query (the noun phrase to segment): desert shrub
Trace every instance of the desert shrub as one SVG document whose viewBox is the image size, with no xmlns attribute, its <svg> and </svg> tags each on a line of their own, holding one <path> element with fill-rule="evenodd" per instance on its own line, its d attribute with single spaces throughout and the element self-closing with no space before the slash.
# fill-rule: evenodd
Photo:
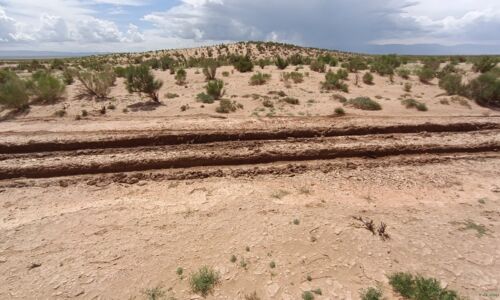
<svg viewBox="0 0 500 300">
<path fill-rule="evenodd" d="M 442 69 L 442 70 L 437 73 L 437 77 L 441 79 L 442 78 L 449 74 L 458 73 L 459 71 L 454 67 L 456 66 L 448 62 Z"/>
<path fill-rule="evenodd" d="M 360 292 L 360 296 L 361 300 L 382 300 L 383 298 L 383 294 L 381 290 L 377 288 L 371 287 L 363 291 L 362 289 Z"/>
<path fill-rule="evenodd" d="M 223 91 L 224 86 L 224 82 L 221 80 L 211 80 L 213 81 L 209 81 L 206 86 L 205 85 L 207 95 L 211 96 L 214 100 L 217 100 L 221 98 L 224 93 L 224 89 Z"/>
<path fill-rule="evenodd" d="M 439 281 L 433 278 L 426 278 L 419 275 L 414 277 L 411 273 L 398 272 L 389 276 L 389 283 L 395 291 L 405 298 L 415 300 L 456 300 L 461 299 L 455 291 L 449 290 L 441 287 Z"/>
<path fill-rule="evenodd" d="M 411 99 L 406 99 L 402 100 L 402 104 L 407 108 L 415 108 L 419 111 L 427 111 L 428 109 L 425 103 L 420 102 L 414 99 L 409 98 Z"/>
<path fill-rule="evenodd" d="M 135 92 L 144 93 L 154 101 L 159 103 L 159 95 L 158 93 L 163 84 L 162 80 L 156 80 L 149 67 L 145 64 L 137 66 L 129 66 L 127 70 L 126 82 L 127 90 L 131 93 Z"/>
<path fill-rule="evenodd" d="M 70 85 L 74 83 L 74 70 L 67 68 L 65 68 L 62 74 L 63 78 L 63 82 L 67 85 Z"/>
<path fill-rule="evenodd" d="M 342 116 L 345 115 L 345 110 L 341 107 L 337 107 L 336 109 L 335 107 L 334 114 L 338 116 Z"/>
<path fill-rule="evenodd" d="M 409 70 L 405 68 L 398 68 L 396 71 L 398 76 L 399 76 L 404 79 L 409 79 L 411 73 L 410 70 Z"/>
<path fill-rule="evenodd" d="M 256 292 L 251 293 L 253 294 L 246 295 L 244 296 L 245 300 L 261 300 L 261 299 L 257 294 Z"/>
<path fill-rule="evenodd" d="M 230 73 L 227 71 L 223 71 L 222 74 L 223 77 L 229 77 Z"/>
<path fill-rule="evenodd" d="M 187 72 L 184 69 L 180 68 L 182 69 L 178 69 L 175 76 L 176 83 L 179 85 L 184 85 L 186 81 L 187 76 Z"/>
<path fill-rule="evenodd" d="M 335 94 L 331 97 L 335 100 L 340 101 L 338 102 L 343 103 L 347 102 L 347 98 L 339 94 Z"/>
<path fill-rule="evenodd" d="M 208 104 L 214 103 L 215 99 L 211 96 L 206 94 L 207 93 L 199 93 L 196 98 L 197 100 L 197 101 Z"/>
<path fill-rule="evenodd" d="M 373 83 L 373 79 L 374 79 L 373 75 L 369 72 L 368 72 L 363 75 L 363 81 L 365 84 L 372 85 Z"/>
<path fill-rule="evenodd" d="M 286 81 L 291 80 L 295 83 L 299 83 L 303 82 L 303 74 L 299 72 L 284 72 L 282 75 L 283 80 Z"/>
<path fill-rule="evenodd" d="M 361 70 L 365 70 L 367 69 L 367 65 L 363 57 L 359 56 L 355 56 L 350 58 L 347 64 L 347 69 L 351 72 L 355 73 Z"/>
<path fill-rule="evenodd" d="M 310 67 L 311 70 L 316 72 L 323 73 L 326 71 L 326 65 L 323 61 L 317 60 L 315 60 L 311 62 Z"/>
<path fill-rule="evenodd" d="M 53 103 L 60 99 L 64 92 L 65 86 L 63 82 L 48 72 L 46 71 L 39 71 L 34 73 L 32 77 L 33 83 L 32 87 L 33 93 L 37 102 L 42 103 Z"/>
<path fill-rule="evenodd" d="M 251 72 L 253 69 L 253 64 L 251 60 L 248 56 L 240 56 L 235 59 L 234 60 L 233 64 L 234 68 L 240 72 L 244 73 L 245 72 Z"/>
<path fill-rule="evenodd" d="M 325 74 L 325 81 L 321 83 L 322 87 L 322 89 L 329 90 L 340 90 L 344 92 L 348 92 L 348 86 L 342 81 L 342 77 L 340 76 L 339 76 L 338 72 L 336 73 L 329 71 L 329 72 Z"/>
<path fill-rule="evenodd" d="M 477 72 L 484 73 L 485 73 L 491 70 L 496 66 L 498 62 L 497 59 L 489 56 L 482 56 L 474 61 L 473 66 L 473 70 Z"/>
<path fill-rule="evenodd" d="M 76 76 L 81 83 L 86 93 L 97 98 L 106 98 L 108 95 L 112 86 L 114 85 L 116 78 L 114 71 L 110 68 L 106 68 L 102 71 L 98 71 L 80 70 L 75 72 Z"/>
<path fill-rule="evenodd" d="M 302 293 L 302 299 L 305 300 L 314 300 L 314 294 L 310 291 L 306 291 Z"/>
<path fill-rule="evenodd" d="M 388 75 L 392 75 L 394 74 L 394 70 L 400 66 L 401 62 L 400 58 L 396 55 L 383 55 L 375 58 L 374 62 L 371 65 L 371 71 L 377 73 L 382 76 Z"/>
<path fill-rule="evenodd" d="M 179 97 L 179 95 L 175 93 L 169 93 L 165 94 L 165 96 L 167 99 L 171 99 Z"/>
<path fill-rule="evenodd" d="M 412 86 L 412 84 L 408 82 L 406 82 L 403 87 L 404 91 L 408 93 L 411 92 Z"/>
<path fill-rule="evenodd" d="M 348 78 L 348 72 L 347 70 L 342 68 L 342 69 L 337 70 L 337 73 L 336 73 L 339 78 L 343 80 L 347 80 Z"/>
<path fill-rule="evenodd" d="M 446 91 L 448 95 L 458 95 L 463 94 L 464 88 L 463 84 L 462 83 L 462 76 L 458 74 L 450 73 L 451 74 L 447 74 L 439 80 L 439 87 L 440 87 Z"/>
<path fill-rule="evenodd" d="M 22 109 L 27 107 L 29 102 L 29 95 L 27 86 L 26 82 L 18 77 L 16 73 L 6 70 L 0 70 L 0 105 L 1 105 L 7 108 Z"/>
<path fill-rule="evenodd" d="M 290 97 L 286 97 L 281 100 L 287 103 L 292 105 L 296 105 L 300 104 L 300 101 L 296 98 Z"/>
<path fill-rule="evenodd" d="M 338 59 L 332 55 L 328 53 L 323 55 L 318 56 L 317 60 L 323 62 L 328 65 L 332 66 L 333 67 L 337 66 L 338 62 Z"/>
<path fill-rule="evenodd" d="M 257 72 L 256 74 L 252 75 L 252 77 L 250 79 L 250 85 L 262 85 L 266 83 L 266 82 L 270 80 L 271 76 L 270 74 L 260 73 L 262 72 Z"/>
<path fill-rule="evenodd" d="M 358 98 L 354 98 L 347 101 L 346 104 L 355 108 L 363 110 L 368 110 L 373 111 L 380 110 L 382 109 L 381 105 L 377 102 L 373 100 L 368 97 L 356 97 Z"/>
<path fill-rule="evenodd" d="M 59 59 L 53 59 L 50 65 L 50 69 L 55 70 L 61 70 L 61 71 L 65 69 L 65 62 L 63 60 Z"/>
<path fill-rule="evenodd" d="M 164 290 L 159 286 L 158 287 L 147 289 L 143 291 L 143 295 L 148 299 L 146 300 L 157 300 L 164 299 L 166 294 Z"/>
<path fill-rule="evenodd" d="M 209 60 L 203 68 L 203 72 L 206 81 L 215 80 L 216 78 L 216 74 L 218 65 L 216 61 L 214 60 Z M 228 75 L 230 74 L 226 72 Z"/>
<path fill-rule="evenodd" d="M 441 62 L 437 57 L 427 57 L 422 60 L 424 67 L 424 68 L 432 70 L 433 72 L 437 72 L 439 69 Z"/>
<path fill-rule="evenodd" d="M 199 293 L 204 297 L 208 295 L 219 282 L 220 278 L 219 273 L 209 267 L 205 266 L 200 268 L 197 272 L 191 275 L 190 280 L 190 284 L 191 290 L 195 293 Z"/>
<path fill-rule="evenodd" d="M 120 78 L 124 78 L 126 77 L 126 73 L 127 69 L 126 68 L 121 66 L 118 66 L 114 68 L 114 70 L 116 77 Z"/>
<path fill-rule="evenodd" d="M 284 59 L 279 56 L 277 56 L 275 60 L 275 65 L 276 65 L 278 69 L 282 70 L 286 69 L 288 65 L 288 61 Z"/>
<path fill-rule="evenodd" d="M 266 107 L 270 108 L 274 107 L 274 106 L 273 102 L 269 99 L 265 99 L 262 103 L 264 107 Z"/>
<path fill-rule="evenodd" d="M 488 72 L 471 81 L 467 86 L 468 96 L 475 100 L 478 104 L 487 106 L 500 107 L 500 76 L 495 74 L 494 72 Z"/>
<path fill-rule="evenodd" d="M 243 106 L 235 101 L 233 101 L 226 99 L 221 99 L 219 103 L 219 105 L 216 109 L 216 112 L 221 113 L 229 113 L 234 112 L 239 108 L 243 108 Z"/>
<path fill-rule="evenodd" d="M 435 71 L 429 68 L 425 67 L 424 67 L 417 71 L 417 73 L 419 80 L 423 83 L 424 83 L 428 84 L 435 76 Z"/>
</svg>

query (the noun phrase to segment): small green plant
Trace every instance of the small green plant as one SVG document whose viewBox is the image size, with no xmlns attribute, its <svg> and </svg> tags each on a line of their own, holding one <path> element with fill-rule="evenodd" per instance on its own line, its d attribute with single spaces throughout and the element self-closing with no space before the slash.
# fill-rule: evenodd
<svg viewBox="0 0 500 300">
<path fill-rule="evenodd" d="M 338 102 L 343 103 L 347 102 L 347 98 L 339 94 L 335 94 L 331 97 L 335 100 L 340 101 Z"/>
<path fill-rule="evenodd" d="M 374 79 L 373 75 L 369 72 L 368 72 L 363 75 L 363 81 L 365 84 L 372 85 L 373 83 L 373 79 Z"/>
<path fill-rule="evenodd" d="M 358 98 L 351 99 L 346 102 L 346 104 L 355 108 L 363 110 L 377 111 L 382 109 L 381 105 L 377 102 L 373 100 L 368 97 L 356 97 Z"/>
<path fill-rule="evenodd" d="M 345 110 L 341 107 L 337 107 L 336 109 L 335 107 L 334 114 L 337 116 L 344 116 L 345 114 Z"/>
<path fill-rule="evenodd" d="M 270 267 L 270 268 L 274 269 L 276 267 L 276 263 L 273 261 L 271 261 L 269 265 Z"/>
<path fill-rule="evenodd" d="M 219 103 L 219 105 L 216 109 L 216 112 L 219 113 L 229 113 L 234 112 L 238 109 L 244 108 L 243 107 L 243 105 L 234 101 L 232 101 L 228 99 L 221 99 Z"/>
<path fill-rule="evenodd" d="M 298 219 L 294 219 L 293 222 L 294 225 L 299 225 L 300 224 L 300 220 Z"/>
<path fill-rule="evenodd" d="M 317 295 L 322 295 L 322 290 L 319 288 L 317 288 L 310 291 Z"/>
<path fill-rule="evenodd" d="M 417 71 L 417 73 L 419 80 L 423 83 L 428 84 L 435 76 L 435 71 L 429 68 L 425 67 L 424 67 Z"/>
<path fill-rule="evenodd" d="M 228 71 L 224 71 L 223 73 L 222 71 L 222 76 L 225 77 L 229 77 L 230 73 Z"/>
<path fill-rule="evenodd" d="M 270 74 L 260 73 L 262 72 L 257 72 L 256 74 L 252 75 L 252 77 L 250 79 L 250 85 L 262 85 L 266 83 L 270 80 L 271 76 Z"/>
<path fill-rule="evenodd" d="M 277 56 L 275 60 L 275 65 L 276 65 L 278 69 L 282 70 L 286 69 L 288 65 L 288 61 L 284 59 L 279 56 Z"/>
<path fill-rule="evenodd" d="M 206 86 L 205 85 L 207 95 L 211 96 L 214 100 L 218 100 L 219 99 L 223 96 L 224 92 L 223 87 L 224 89 L 224 82 L 221 80 L 212 80 L 208 82 Z"/>
<path fill-rule="evenodd" d="M 312 277 L 309 275 L 307 275 L 306 280 L 310 282 L 311 280 L 312 282 Z"/>
<path fill-rule="evenodd" d="M 211 267 L 205 266 L 200 268 L 197 272 L 191 275 L 190 280 L 190 284 L 191 290 L 195 293 L 199 293 L 204 297 L 213 291 L 214 287 L 219 283 L 220 277 L 219 273 L 214 270 Z"/>
<path fill-rule="evenodd" d="M 382 300 L 383 294 L 381 290 L 377 288 L 371 287 L 368 288 L 360 291 L 360 296 L 361 300 Z"/>
<path fill-rule="evenodd" d="M 159 97 L 158 92 L 164 83 L 160 80 L 156 80 L 148 65 L 145 64 L 137 66 L 128 66 L 126 74 L 126 82 L 127 90 L 131 93 L 136 92 L 143 93 L 147 95 L 155 102 L 159 102 Z"/>
<path fill-rule="evenodd" d="M 175 76 L 176 84 L 180 85 L 184 85 L 186 83 L 187 73 L 185 70 L 181 68 L 182 69 L 178 69 Z"/>
<path fill-rule="evenodd" d="M 343 74 L 339 74 L 340 69 L 337 73 L 330 71 L 329 72 L 325 74 L 325 81 L 321 83 L 322 87 L 322 89 L 329 90 L 339 90 L 347 93 L 348 91 L 348 85 L 343 82 L 343 78 L 344 78 Z"/>
<path fill-rule="evenodd" d="M 471 230 L 476 231 L 476 236 L 479 238 L 483 237 L 486 233 L 487 235 L 487 230 L 485 226 L 481 224 L 478 224 L 474 222 L 471 220 L 465 220 L 467 221 L 462 224 L 464 225 L 460 230 L 464 231 Z"/>
<path fill-rule="evenodd" d="M 407 81 L 404 85 L 404 91 L 408 93 L 411 92 L 412 86 L 412 84 L 408 82 Z"/>
<path fill-rule="evenodd" d="M 214 103 L 215 99 L 211 96 L 204 93 L 199 93 L 196 98 L 197 100 L 198 101 L 203 103 L 208 104 Z"/>
<path fill-rule="evenodd" d="M 244 258 L 243 257 L 240 261 L 240 267 L 244 269 L 247 269 L 248 263 L 246 262 Z"/>
<path fill-rule="evenodd" d="M 411 74 L 410 70 L 409 70 L 405 68 L 400 68 L 396 70 L 397 74 L 397 75 L 404 79 L 408 79 L 410 78 L 410 74 Z"/>
<path fill-rule="evenodd" d="M 303 80 L 304 75 L 302 73 L 298 72 L 285 72 L 283 73 L 282 74 L 282 78 L 285 82 L 289 80 L 291 80 L 295 83 L 302 83 L 304 79 Z"/>
<path fill-rule="evenodd" d="M 64 92 L 65 88 L 64 83 L 50 73 L 46 71 L 38 71 L 32 75 L 33 86 L 32 89 L 38 103 L 50 104 L 54 103 L 61 98 Z"/>
<path fill-rule="evenodd" d="M 235 263 L 237 261 L 237 257 L 234 255 L 233 254 L 230 258 L 230 262 Z"/>
<path fill-rule="evenodd" d="M 415 108 L 419 111 L 426 111 L 428 110 L 427 106 L 423 103 L 414 99 L 409 98 L 411 99 L 405 99 L 400 102 L 408 109 Z"/>
<path fill-rule="evenodd" d="M 248 56 L 242 56 L 238 57 L 234 60 L 233 65 L 235 69 L 242 73 L 247 72 L 251 72 L 253 69 L 253 64 L 251 60 Z"/>
<path fill-rule="evenodd" d="M 264 107 L 273 108 L 274 106 L 273 102 L 269 99 L 265 99 L 262 103 Z"/>
<path fill-rule="evenodd" d="M 325 62 L 324 62 L 320 60 L 315 60 L 311 62 L 310 67 L 311 70 L 316 72 L 323 73 L 326 71 L 326 66 Z"/>
<path fill-rule="evenodd" d="M 147 298 L 149 300 L 158 300 L 164 298 L 166 293 L 165 292 L 162 288 L 162 287 L 159 286 L 154 288 L 144 290 L 143 293 Z"/>
<path fill-rule="evenodd" d="M 179 95 L 175 93 L 169 93 L 165 94 L 165 96 L 167 99 L 171 99 L 179 97 Z"/>
<path fill-rule="evenodd" d="M 62 74 L 63 76 L 63 81 L 66 85 L 70 85 L 74 83 L 74 79 L 73 74 L 74 76 L 74 71 L 72 69 L 66 68 L 65 68 Z"/>
<path fill-rule="evenodd" d="M 455 291 L 449 290 L 441 287 L 439 281 L 433 278 L 427 278 L 419 275 L 415 276 L 409 273 L 400 272 L 389 275 L 389 283 L 395 291 L 405 298 L 415 300 L 456 300 L 461 299 Z"/>
<path fill-rule="evenodd" d="M 176 273 L 178 276 L 182 276 L 184 271 L 185 270 L 181 267 L 179 267 L 176 269 Z"/>
<path fill-rule="evenodd" d="M 314 294 L 310 291 L 304 291 L 302 294 L 302 299 L 305 300 L 314 300 Z"/>
<path fill-rule="evenodd" d="M 289 104 L 294 105 L 299 105 L 300 103 L 300 101 L 296 98 L 290 97 L 286 97 L 281 100 Z"/>
<path fill-rule="evenodd" d="M 205 80 L 208 81 L 215 80 L 216 78 L 216 74 L 218 65 L 216 61 L 211 60 L 204 66 L 203 71 L 203 73 L 205 77 Z M 227 77 L 230 74 L 228 72 L 225 72 L 224 71 L 223 76 Z M 226 75 L 224 75 L 224 73 L 228 74 Z"/>
<path fill-rule="evenodd" d="M 86 110 L 82 110 L 81 115 L 83 117 L 87 117 L 88 115 L 88 111 Z"/>
</svg>

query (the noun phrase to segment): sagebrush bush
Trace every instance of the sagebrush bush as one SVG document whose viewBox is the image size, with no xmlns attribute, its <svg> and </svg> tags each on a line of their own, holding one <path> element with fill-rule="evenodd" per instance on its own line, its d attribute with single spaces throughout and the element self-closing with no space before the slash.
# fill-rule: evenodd
<svg viewBox="0 0 500 300">
<path fill-rule="evenodd" d="M 381 105 L 377 102 L 373 100 L 368 97 L 359 97 L 348 100 L 345 105 L 348 105 L 358 109 L 364 110 L 368 110 L 373 111 L 380 110 L 382 109 Z"/>
<path fill-rule="evenodd" d="M 32 75 L 32 82 L 33 80 L 32 88 L 34 97 L 36 102 L 46 104 L 50 104 L 54 103 L 60 99 L 64 93 L 65 87 L 64 83 L 59 79 L 50 73 L 46 71 L 38 71 Z"/>
<path fill-rule="evenodd" d="M 30 96 L 28 90 L 26 82 L 18 77 L 16 73 L 6 70 L 0 70 L 0 105 L 1 105 L 7 108 L 20 109 L 27 108 L 28 106 Z"/>
<path fill-rule="evenodd" d="M 216 78 L 216 74 L 218 65 L 216 61 L 214 60 L 209 60 L 203 68 L 203 72 L 206 81 L 215 80 Z"/>
<path fill-rule="evenodd" d="M 311 62 L 310 67 L 311 70 L 316 72 L 323 73 L 326 71 L 326 66 L 325 62 L 319 60 L 315 60 Z"/>
<path fill-rule="evenodd" d="M 220 277 L 219 273 L 209 267 L 205 266 L 201 268 L 195 273 L 190 276 L 190 282 L 191 290 L 195 293 L 200 293 L 203 297 L 207 296 L 220 281 Z"/>
<path fill-rule="evenodd" d="M 228 99 L 221 99 L 219 103 L 219 105 L 216 109 L 216 112 L 221 113 L 229 113 L 234 112 L 238 109 L 241 108 L 239 109 L 243 108 L 243 105 L 240 104 L 235 101 L 232 101 Z"/>
<path fill-rule="evenodd" d="M 271 76 L 270 74 L 260 73 L 262 72 L 257 72 L 256 74 L 252 75 L 252 77 L 250 79 L 250 85 L 262 85 L 266 83 L 270 80 Z"/>
<path fill-rule="evenodd" d="M 347 93 L 348 91 L 348 86 L 342 80 L 342 76 L 339 75 L 337 71 L 337 73 L 330 71 L 329 72 L 325 74 L 325 81 L 321 83 L 322 87 L 322 89 L 329 90 L 339 90 Z"/>
<path fill-rule="evenodd" d="M 471 81 L 467 86 L 467 95 L 476 101 L 479 105 L 496 107 L 500 107 L 500 75 L 498 75 L 494 72 L 488 72 Z"/>
<path fill-rule="evenodd" d="M 417 73 L 419 80 L 423 83 L 424 83 L 428 84 L 435 76 L 435 71 L 427 67 L 424 67 L 417 71 Z"/>
<path fill-rule="evenodd" d="M 336 109 L 335 107 L 334 114 L 338 116 L 342 116 L 345 115 L 345 110 L 341 107 L 337 107 Z"/>
<path fill-rule="evenodd" d="M 462 76 L 458 74 L 451 73 L 443 76 L 439 81 L 439 87 L 443 89 L 447 92 L 448 95 L 459 95 L 463 94 L 464 90 L 464 86 L 462 83 Z"/>
<path fill-rule="evenodd" d="M 63 78 L 63 81 L 66 85 L 70 85 L 74 83 L 74 73 L 75 71 L 69 68 L 65 68 L 62 74 Z"/>
<path fill-rule="evenodd" d="M 288 61 L 287 60 L 282 58 L 279 56 L 277 56 L 275 60 L 275 65 L 276 65 L 278 69 L 282 70 L 286 69 L 288 65 Z"/>
<path fill-rule="evenodd" d="M 377 288 L 371 287 L 363 291 L 362 289 L 360 292 L 360 296 L 361 300 L 382 300 L 383 294 L 381 290 Z"/>
<path fill-rule="evenodd" d="M 482 56 L 474 61 L 473 66 L 473 70 L 477 72 L 484 73 L 488 72 L 494 68 L 497 65 L 498 61 L 497 59 L 489 56 Z"/>
<path fill-rule="evenodd" d="M 365 70 L 367 69 L 367 65 L 364 58 L 360 56 L 355 56 L 350 58 L 347 64 L 347 69 L 351 72 L 355 73 L 361 70 Z"/>
<path fill-rule="evenodd" d="M 409 82 L 406 82 L 403 87 L 404 91 L 408 93 L 411 92 L 412 86 L 413 85 Z"/>
<path fill-rule="evenodd" d="M 302 83 L 304 79 L 303 80 L 304 75 L 302 73 L 298 72 L 285 72 L 281 74 L 284 81 L 292 80 L 295 83 Z"/>
<path fill-rule="evenodd" d="M 407 108 L 415 108 L 419 111 L 426 111 L 428 110 L 427 106 L 423 103 L 414 99 L 409 98 L 411 99 L 406 99 L 402 100 L 402 104 Z"/>
<path fill-rule="evenodd" d="M 221 80 L 210 80 L 205 87 L 206 89 L 206 93 L 215 100 L 217 100 L 221 98 L 224 93 L 224 82 Z"/>
<path fill-rule="evenodd" d="M 248 56 L 239 56 L 234 60 L 233 65 L 235 69 L 242 73 L 249 72 L 253 71 L 253 64 L 251 60 Z"/>
<path fill-rule="evenodd" d="M 347 80 L 349 74 L 347 70 L 342 68 L 342 69 L 337 70 L 337 73 L 336 73 L 339 78 L 343 80 Z"/>
<path fill-rule="evenodd" d="M 114 85 L 116 78 L 115 72 L 110 68 L 105 68 L 101 71 L 79 70 L 75 72 L 76 76 L 81 83 L 85 92 L 90 95 L 100 99 L 107 98 L 112 86 Z"/>
<path fill-rule="evenodd" d="M 369 72 L 368 72 L 363 75 L 363 81 L 365 84 L 372 85 L 373 83 L 374 78 L 373 75 Z"/>
<path fill-rule="evenodd" d="M 431 278 L 427 278 L 419 275 L 415 276 L 409 273 L 399 272 L 389 276 L 389 283 L 395 291 L 405 298 L 413 300 L 459 300 L 460 298 L 455 291 L 442 288 L 438 280 Z"/>
<path fill-rule="evenodd" d="M 400 58 L 396 55 L 383 55 L 375 58 L 374 62 L 371 65 L 371 71 L 377 73 L 382 76 L 388 75 L 392 75 L 394 74 L 394 70 L 400 66 L 401 62 Z"/>
<path fill-rule="evenodd" d="M 409 70 L 405 68 L 398 68 L 396 71 L 398 76 L 399 76 L 404 79 L 408 79 L 410 78 L 410 74 L 411 74 L 410 70 Z"/>
<path fill-rule="evenodd" d="M 187 77 L 187 73 L 184 69 L 180 68 L 182 69 L 178 69 L 175 76 L 176 83 L 179 85 L 184 85 L 186 81 Z"/>
<path fill-rule="evenodd" d="M 149 66 L 143 64 L 138 66 L 129 66 L 126 73 L 126 82 L 127 90 L 131 93 L 135 92 L 144 93 L 154 101 L 159 103 L 159 91 L 163 84 L 162 80 L 156 80 Z"/>
</svg>

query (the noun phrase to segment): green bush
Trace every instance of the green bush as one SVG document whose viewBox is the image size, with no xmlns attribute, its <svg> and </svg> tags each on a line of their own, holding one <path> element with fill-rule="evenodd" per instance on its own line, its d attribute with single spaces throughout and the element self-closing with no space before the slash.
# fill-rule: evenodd
<svg viewBox="0 0 500 300">
<path fill-rule="evenodd" d="M 409 82 L 407 82 L 404 84 L 404 88 L 403 86 L 404 91 L 408 93 L 411 92 L 412 86 L 413 85 Z"/>
<path fill-rule="evenodd" d="M 315 60 L 311 62 L 310 67 L 311 70 L 316 72 L 323 73 L 326 71 L 326 65 L 323 61 L 317 60 Z"/>
<path fill-rule="evenodd" d="M 187 77 L 187 73 L 184 69 L 180 68 L 182 69 L 178 69 L 175 76 L 176 83 L 179 85 L 184 85 L 186 81 Z"/>
<path fill-rule="evenodd" d="M 377 102 L 373 100 L 368 97 L 356 97 L 358 98 L 351 99 L 346 102 L 346 104 L 355 108 L 363 110 L 377 111 L 382 109 L 381 105 Z"/>
<path fill-rule="evenodd" d="M 422 60 L 424 67 L 424 68 L 432 70 L 435 74 L 439 69 L 441 64 L 441 60 L 439 58 L 435 57 L 427 57 Z"/>
<path fill-rule="evenodd" d="M 114 85 L 116 78 L 115 72 L 111 68 L 107 67 L 101 71 L 97 71 L 81 70 L 75 72 L 76 76 L 81 83 L 85 92 L 90 95 L 100 99 L 106 98 L 108 95 L 112 86 Z"/>
<path fill-rule="evenodd" d="M 404 79 L 408 79 L 410 78 L 410 74 L 411 74 L 410 70 L 409 70 L 405 68 L 398 68 L 396 72 L 397 72 L 397 75 Z"/>
<path fill-rule="evenodd" d="M 497 65 L 498 61 L 497 59 L 489 56 L 482 56 L 474 61 L 473 68 L 474 71 L 484 73 L 488 72 L 494 68 Z"/>
<path fill-rule="evenodd" d="M 275 60 L 275 65 L 276 65 L 278 69 L 282 70 L 286 69 L 288 65 L 288 61 L 284 59 L 279 56 L 277 56 Z"/>
<path fill-rule="evenodd" d="M 377 73 L 382 76 L 388 75 L 392 75 L 394 74 L 394 70 L 400 66 L 401 62 L 400 58 L 396 55 L 383 55 L 375 58 L 374 62 L 371 65 L 371 71 Z"/>
<path fill-rule="evenodd" d="M 154 101 L 159 103 L 159 91 L 163 84 L 163 82 L 155 78 L 150 69 L 148 65 L 143 64 L 138 66 L 129 66 L 127 70 L 126 82 L 127 90 L 131 93 L 135 92 L 144 93 Z"/>
<path fill-rule="evenodd" d="M 420 82 L 428 84 L 435 76 L 435 71 L 432 70 L 432 69 L 425 67 L 424 67 L 417 71 L 417 75 L 418 75 Z"/>
<path fill-rule="evenodd" d="M 203 68 L 203 72 L 206 81 L 215 80 L 216 78 L 216 74 L 218 65 L 216 61 L 214 60 L 209 60 Z M 228 73 L 227 73 L 228 75 L 230 74 Z"/>
<path fill-rule="evenodd" d="M 302 73 L 298 72 L 284 72 L 282 75 L 283 80 L 286 81 L 291 80 L 295 83 L 302 83 L 304 79 L 303 80 L 304 75 Z"/>
<path fill-rule="evenodd" d="M 404 99 L 403 101 L 402 99 L 402 104 L 407 108 L 415 108 L 419 111 L 427 111 L 428 109 L 425 103 L 420 102 L 414 99 Z"/>
<path fill-rule="evenodd" d="M 342 77 L 338 72 L 336 73 L 329 71 L 329 72 L 325 74 L 325 81 L 321 83 L 322 87 L 322 89 L 329 90 L 340 90 L 347 93 L 348 91 L 348 86 L 342 81 Z"/>
<path fill-rule="evenodd" d="M 29 99 L 30 96 L 28 92 L 28 88 L 26 82 L 18 77 L 16 73 L 6 70 L 0 70 L 0 105 L 1 105 L 7 108 L 23 109 L 28 107 Z"/>
<path fill-rule="evenodd" d="M 338 116 L 342 116 L 345 115 L 345 110 L 341 107 L 337 107 L 336 109 L 335 107 L 334 114 Z"/>
<path fill-rule="evenodd" d="M 471 81 L 467 86 L 468 95 L 473 99 L 480 105 L 496 107 L 500 107 L 500 75 L 495 74 L 495 72 L 488 72 Z"/>
<path fill-rule="evenodd" d="M 336 74 L 337 74 L 338 78 L 343 79 L 341 80 L 346 80 L 348 79 L 348 75 L 349 75 L 347 70 L 342 68 L 343 69 L 339 69 Z"/>
<path fill-rule="evenodd" d="M 363 81 L 365 84 L 372 85 L 373 83 L 374 76 L 369 72 L 368 72 L 363 75 Z"/>
<path fill-rule="evenodd" d="M 369 288 L 360 292 L 360 296 L 361 300 L 382 300 L 383 298 L 383 294 L 381 290 L 377 288 L 369 287 L 371 288 Z"/>
<path fill-rule="evenodd" d="M 409 273 L 399 272 L 400 273 L 395 273 L 389 276 L 389 283 L 397 293 L 407 299 L 416 300 L 456 300 L 461 299 L 455 291 L 449 290 L 441 287 L 439 281 L 433 278 L 426 278 L 420 275 L 414 276 Z"/>
<path fill-rule="evenodd" d="M 207 93 L 199 93 L 196 98 L 197 100 L 198 101 L 203 103 L 210 104 L 214 103 L 215 99 L 211 96 L 206 94 Z"/>
<path fill-rule="evenodd" d="M 120 78 L 124 78 L 126 77 L 126 73 L 127 69 L 121 66 L 118 66 L 114 68 L 114 70 L 116 77 Z"/>
<path fill-rule="evenodd" d="M 361 70 L 365 70 L 367 69 L 367 65 L 363 57 L 359 56 L 355 56 L 350 58 L 347 64 L 347 69 L 351 72 L 355 73 Z"/>
<path fill-rule="evenodd" d="M 215 100 L 217 100 L 221 98 L 224 93 L 223 87 L 224 89 L 224 82 L 221 80 L 210 80 L 205 87 L 206 89 L 207 94 L 213 98 Z"/>
<path fill-rule="evenodd" d="M 306 291 L 302 293 L 302 299 L 305 300 L 314 300 L 314 294 L 310 291 Z"/>
<path fill-rule="evenodd" d="M 37 102 L 46 104 L 53 103 L 60 99 L 64 92 L 65 86 L 63 82 L 48 72 L 46 71 L 38 71 L 32 75 L 33 84 L 32 89 L 33 89 L 33 93 Z"/>
<path fill-rule="evenodd" d="M 234 60 L 233 65 L 237 71 L 244 73 L 245 72 L 251 72 L 253 69 L 253 64 L 251 60 L 248 56 L 239 56 Z"/>
<path fill-rule="evenodd" d="M 459 95 L 463 94 L 464 90 L 464 87 L 462 83 L 462 76 L 458 74 L 450 73 L 443 76 L 439 81 L 439 87 L 443 89 L 447 92 L 448 95 Z"/>
<path fill-rule="evenodd" d="M 197 272 L 191 275 L 190 280 L 190 284 L 191 290 L 195 293 L 200 293 L 203 297 L 207 296 L 220 281 L 220 274 L 211 268 L 205 266 L 200 268 Z"/>
<path fill-rule="evenodd" d="M 219 105 L 216 109 L 216 112 L 221 113 L 229 113 L 234 112 L 239 108 L 243 108 L 243 106 L 235 101 L 233 101 L 226 99 L 221 99 L 219 103 Z"/>
<path fill-rule="evenodd" d="M 255 73 L 250 79 L 250 85 L 262 85 L 266 83 L 270 80 L 271 76 L 270 74 L 266 74 L 259 72 Z"/>
<path fill-rule="evenodd" d="M 73 74 L 74 76 L 74 70 L 67 68 L 65 68 L 62 75 L 63 75 L 63 81 L 66 85 L 70 85 L 74 83 L 74 79 Z"/>
</svg>

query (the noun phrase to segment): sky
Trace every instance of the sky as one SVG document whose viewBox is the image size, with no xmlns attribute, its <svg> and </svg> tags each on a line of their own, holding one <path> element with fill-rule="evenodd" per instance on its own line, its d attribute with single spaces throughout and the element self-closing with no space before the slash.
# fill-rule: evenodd
<svg viewBox="0 0 500 300">
<path fill-rule="evenodd" d="M 254 40 L 284 42 L 305 46 L 369 53 L 456 54 L 500 54 L 500 0 L 264 0 L 0 0 L 0 51 L 15 50 L 81 52 L 128 52 L 189 47 L 240 41 Z"/>
</svg>

